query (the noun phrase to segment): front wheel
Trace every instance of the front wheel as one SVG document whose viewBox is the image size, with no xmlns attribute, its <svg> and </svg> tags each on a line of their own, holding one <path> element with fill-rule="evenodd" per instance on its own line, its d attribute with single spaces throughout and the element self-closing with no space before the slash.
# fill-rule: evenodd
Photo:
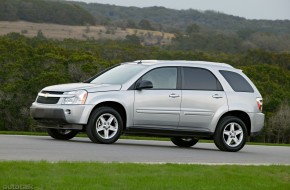
<svg viewBox="0 0 290 190">
<path fill-rule="evenodd" d="M 77 135 L 79 131 L 75 130 L 68 130 L 58 129 L 54 129 L 48 128 L 47 131 L 50 136 L 55 139 L 62 140 L 68 140 L 73 138 Z"/>
<path fill-rule="evenodd" d="M 236 152 L 242 149 L 244 146 L 246 142 L 247 133 L 247 129 L 246 126 L 242 120 L 234 116 L 229 116 L 222 118 L 218 125 L 214 135 L 214 142 L 215 144 L 220 150 L 225 151 L 232 152 Z"/>
<path fill-rule="evenodd" d="M 95 142 L 96 143 L 109 144 L 113 143 L 118 140 L 121 134 L 123 128 L 123 124 L 122 119 L 119 113 L 114 109 L 110 107 L 100 107 L 95 110 L 92 114 L 86 129 L 87 134 L 91 141 Z"/>
<path fill-rule="evenodd" d="M 176 137 L 172 137 L 171 140 L 173 143 L 174 144 L 180 147 L 189 147 L 193 146 L 197 143 L 199 139 L 193 138 L 186 138 Z"/>
</svg>

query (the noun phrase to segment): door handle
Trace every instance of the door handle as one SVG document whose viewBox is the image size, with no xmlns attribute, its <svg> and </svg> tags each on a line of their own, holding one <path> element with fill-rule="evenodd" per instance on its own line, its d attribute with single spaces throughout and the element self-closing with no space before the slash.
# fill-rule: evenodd
<svg viewBox="0 0 290 190">
<path fill-rule="evenodd" d="M 214 94 L 213 96 L 212 94 L 212 97 L 217 99 L 222 98 L 224 97 L 218 94 Z"/>
<path fill-rule="evenodd" d="M 172 94 L 169 95 L 169 97 L 174 98 L 181 97 L 177 94 L 172 93 Z"/>
</svg>

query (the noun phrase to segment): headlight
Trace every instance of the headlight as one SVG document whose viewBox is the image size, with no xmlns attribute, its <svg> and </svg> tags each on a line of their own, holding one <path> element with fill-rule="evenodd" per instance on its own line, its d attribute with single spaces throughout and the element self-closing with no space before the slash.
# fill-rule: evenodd
<svg viewBox="0 0 290 190">
<path fill-rule="evenodd" d="M 64 98 L 63 104 L 85 104 L 88 93 L 86 90 L 79 90 L 77 91 L 72 91 L 67 93 L 67 95 L 73 95 L 70 97 Z"/>
</svg>

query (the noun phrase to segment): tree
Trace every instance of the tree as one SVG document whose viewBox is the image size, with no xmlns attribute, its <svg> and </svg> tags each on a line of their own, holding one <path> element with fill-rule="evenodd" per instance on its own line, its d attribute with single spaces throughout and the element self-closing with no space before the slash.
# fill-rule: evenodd
<svg viewBox="0 0 290 190">
<path fill-rule="evenodd" d="M 126 27 L 129 28 L 137 28 L 137 26 L 135 22 L 133 20 L 129 19 L 127 21 Z"/>
<path fill-rule="evenodd" d="M 154 29 L 151 25 L 151 23 L 147 20 L 143 19 L 139 22 L 138 26 L 139 24 L 140 29 L 149 30 L 154 30 Z"/>
<path fill-rule="evenodd" d="M 270 118 L 269 123 L 269 133 L 275 138 L 275 142 L 278 143 L 290 143 L 290 109 L 289 105 L 287 101 L 284 101 L 280 106 L 278 112 L 276 113 Z"/>
<path fill-rule="evenodd" d="M 200 30 L 199 26 L 196 24 L 192 24 L 188 26 L 187 25 L 186 32 L 188 35 L 189 35 L 193 33 L 198 33 Z"/>
<path fill-rule="evenodd" d="M 40 39 L 46 39 L 42 31 L 43 30 L 38 30 L 37 35 L 36 37 Z"/>
<path fill-rule="evenodd" d="M 140 38 L 138 36 L 134 35 L 127 35 L 125 38 L 128 42 L 133 44 L 140 45 Z"/>
<path fill-rule="evenodd" d="M 255 30 L 254 30 L 251 28 L 244 28 L 240 30 L 239 30 L 236 32 L 241 39 L 245 40 L 249 38 L 254 32 L 255 34 Z"/>
<path fill-rule="evenodd" d="M 9 20 L 7 21 L 23 20 L 33 22 L 41 22 L 62 24 L 77 25 L 83 25 L 88 24 L 95 25 L 95 18 L 87 11 L 80 6 L 76 4 L 72 3 L 68 3 L 60 1 L 31 0 L 12 0 L 14 1 L 8 0 L 0 0 L 0 20 Z"/>
</svg>

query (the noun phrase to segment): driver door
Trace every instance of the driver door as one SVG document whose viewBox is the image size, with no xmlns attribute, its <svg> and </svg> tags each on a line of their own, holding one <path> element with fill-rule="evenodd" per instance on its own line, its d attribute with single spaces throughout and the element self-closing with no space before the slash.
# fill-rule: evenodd
<svg viewBox="0 0 290 190">
<path fill-rule="evenodd" d="M 177 90 L 178 72 L 178 67 L 163 67 L 154 69 L 145 74 L 140 80 L 146 80 L 152 82 L 153 87 L 149 89 L 135 90 L 134 113 L 134 126 L 144 128 L 172 128 L 176 129 L 178 127 L 180 116 L 181 90 Z"/>
</svg>

